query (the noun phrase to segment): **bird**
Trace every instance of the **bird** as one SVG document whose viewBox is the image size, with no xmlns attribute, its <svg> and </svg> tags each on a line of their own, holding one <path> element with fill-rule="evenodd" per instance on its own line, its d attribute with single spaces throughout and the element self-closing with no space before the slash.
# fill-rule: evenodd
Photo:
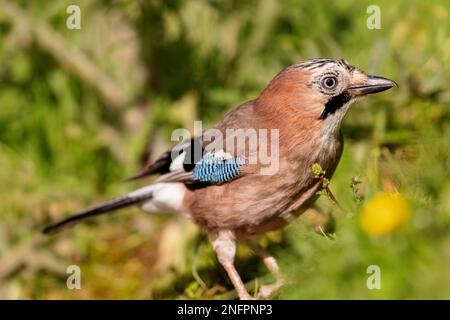
<svg viewBox="0 0 450 320">
<path fill-rule="evenodd" d="M 325 186 L 324 182 L 331 179 L 339 162 L 343 149 L 343 138 L 340 128 L 344 118 L 353 103 L 364 96 L 384 91 L 398 85 L 395 81 L 379 76 L 370 75 L 351 65 L 344 59 L 314 58 L 289 66 L 278 73 L 254 100 L 246 102 L 231 110 L 214 126 L 193 137 L 188 137 L 163 154 L 130 180 L 144 180 L 154 175 L 159 175 L 146 185 L 122 196 L 89 208 L 43 229 L 43 234 L 52 234 L 82 221 L 126 207 L 135 206 L 148 213 L 176 212 L 191 220 L 207 233 L 218 260 L 225 270 L 240 299 L 269 299 L 281 288 L 285 281 L 275 258 L 258 243 L 258 237 L 272 230 L 282 229 L 314 204 Z M 261 287 L 255 296 L 249 294 L 234 264 L 237 243 L 249 246 L 275 277 L 275 282 Z M 311 169 L 315 166 L 321 169 L 319 175 Z"/>
</svg>

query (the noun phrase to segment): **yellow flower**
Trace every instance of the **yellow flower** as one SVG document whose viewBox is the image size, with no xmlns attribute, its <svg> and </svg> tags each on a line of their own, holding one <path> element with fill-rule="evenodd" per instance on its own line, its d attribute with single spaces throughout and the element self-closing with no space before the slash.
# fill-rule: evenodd
<svg viewBox="0 0 450 320">
<path fill-rule="evenodd" d="M 408 218 L 410 214 L 409 206 L 405 198 L 401 194 L 397 194 L 382 192 L 373 197 L 363 208 L 360 215 L 360 224 L 363 230 L 368 234 L 375 237 L 379 237 L 390 233 L 404 223 Z"/>
</svg>

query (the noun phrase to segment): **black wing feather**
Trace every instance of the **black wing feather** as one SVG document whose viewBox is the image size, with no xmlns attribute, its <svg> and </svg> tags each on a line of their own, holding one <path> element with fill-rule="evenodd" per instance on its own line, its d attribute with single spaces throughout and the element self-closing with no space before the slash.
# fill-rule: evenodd
<svg viewBox="0 0 450 320">
<path fill-rule="evenodd" d="M 183 165 L 183 169 L 186 171 L 191 171 L 194 169 L 195 165 L 202 157 L 203 152 L 202 143 L 201 137 L 196 137 L 187 142 L 183 142 L 175 146 L 170 150 L 164 153 L 154 162 L 148 166 L 145 170 L 138 174 L 125 180 L 126 181 L 132 181 L 136 180 L 155 174 L 160 174 L 162 175 L 170 172 L 170 167 L 174 159 L 183 152 L 186 153 L 185 159 Z"/>
</svg>

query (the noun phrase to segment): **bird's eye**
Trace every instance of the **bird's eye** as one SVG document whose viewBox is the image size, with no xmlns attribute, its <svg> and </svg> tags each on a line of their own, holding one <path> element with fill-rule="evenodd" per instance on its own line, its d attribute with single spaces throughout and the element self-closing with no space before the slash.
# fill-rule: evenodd
<svg viewBox="0 0 450 320">
<path fill-rule="evenodd" d="M 322 86 L 327 89 L 329 90 L 334 89 L 337 85 L 337 78 L 335 77 L 325 77 L 322 81 Z"/>
</svg>

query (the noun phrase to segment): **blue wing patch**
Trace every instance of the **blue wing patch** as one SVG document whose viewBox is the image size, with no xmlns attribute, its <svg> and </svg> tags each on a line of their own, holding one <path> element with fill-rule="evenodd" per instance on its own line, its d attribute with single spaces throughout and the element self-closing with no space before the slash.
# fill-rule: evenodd
<svg viewBox="0 0 450 320">
<path fill-rule="evenodd" d="M 203 157 L 195 166 L 193 173 L 193 179 L 201 182 L 218 183 L 222 183 L 233 179 L 239 176 L 239 170 L 241 166 L 245 164 L 245 160 L 242 156 L 230 158 L 226 158 L 215 155 L 211 153 L 206 153 Z"/>
</svg>

